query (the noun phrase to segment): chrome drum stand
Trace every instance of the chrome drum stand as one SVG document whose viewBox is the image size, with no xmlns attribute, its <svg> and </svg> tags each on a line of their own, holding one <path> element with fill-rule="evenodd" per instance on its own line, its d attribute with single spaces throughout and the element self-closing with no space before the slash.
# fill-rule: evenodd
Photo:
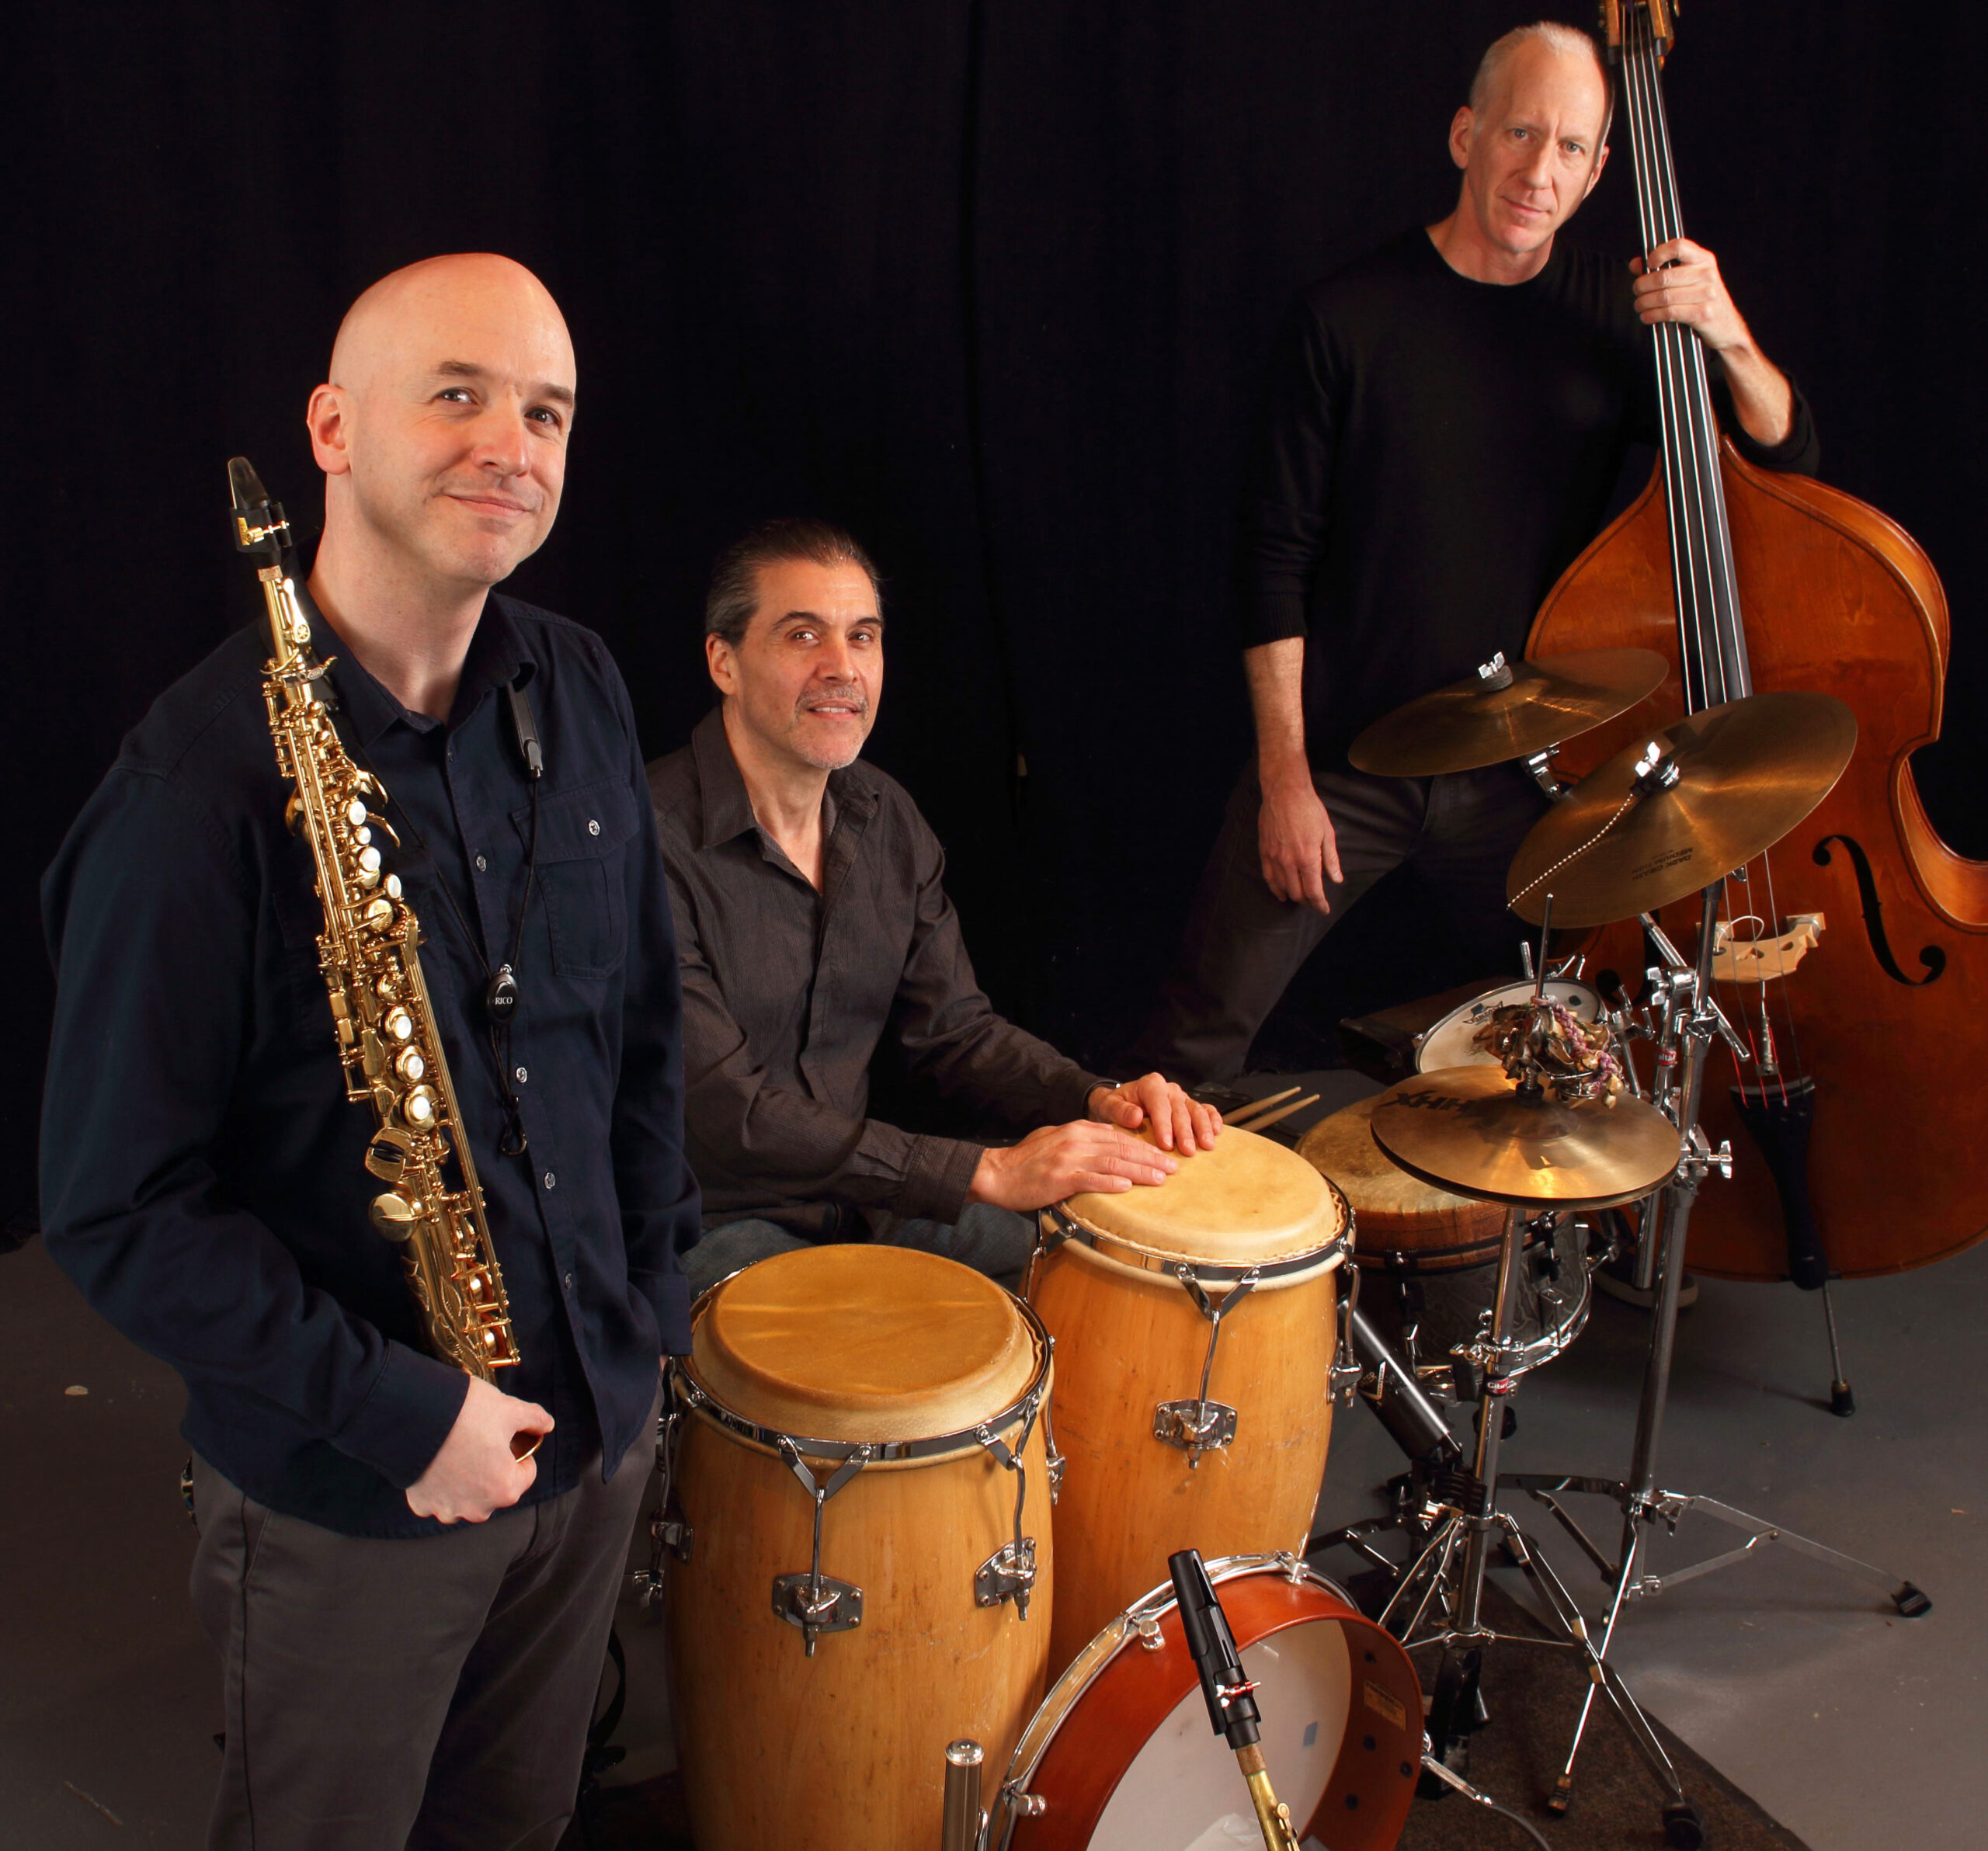
<svg viewBox="0 0 1988 1851">
<path fill-rule="evenodd" d="M 1498 1461 L 1510 1398 L 1523 1375 L 1557 1355 L 1585 1324 L 1594 1262 L 1583 1260 L 1574 1311 L 1552 1342 L 1521 1341 L 1512 1328 L 1528 1210 L 1508 1207 L 1493 1308 L 1478 1339 L 1457 1351 L 1482 1380 L 1474 1450 L 1468 1468 L 1455 1464 L 1432 1471 L 1420 1502 L 1406 1497 L 1394 1516 L 1366 1520 L 1310 1540 L 1305 1554 L 1344 1545 L 1395 1577 L 1394 1589 L 1378 1618 L 1411 1652 L 1434 1648 L 1443 1654 L 1428 1723 L 1431 1760 L 1442 1760 L 1449 1742 L 1483 1720 L 1478 1688 L 1482 1648 L 1494 1643 L 1574 1651 L 1582 1660 L 1590 1693 L 1601 1692 L 1666 1795 L 1663 1818 L 1671 1843 L 1691 1847 L 1702 1842 L 1702 1822 L 1661 1742 L 1619 1675 L 1609 1663 L 1559 1577 L 1510 1513 L 1497 1508 Z M 1550 1620 L 1549 1633 L 1500 1633 L 1483 1620 L 1483 1582 L 1494 1548 L 1500 1549 L 1524 1571 Z M 1416 1551 L 1404 1568 L 1381 1551 L 1372 1539 L 1398 1527 L 1416 1538 Z"/>
<path fill-rule="evenodd" d="M 1684 1148 L 1676 1175 L 1643 1203 L 1642 1242 L 1655 1297 L 1632 1464 L 1626 1480 L 1532 1474 L 1503 1474 L 1496 1482 L 1528 1494 L 1546 1509 L 1598 1570 L 1611 1591 L 1595 1660 L 1614 1678 L 1605 1662 L 1623 1606 L 1743 1560 L 1773 1543 L 1883 1589 L 1901 1617 L 1917 1619 L 1931 1610 L 1931 1599 L 1911 1582 L 1705 1495 L 1660 1488 L 1655 1462 L 1667 1401 L 1690 1217 L 1701 1183 L 1712 1171 L 1730 1176 L 1730 1148 L 1711 1149 L 1698 1124 L 1706 1056 L 1715 1037 L 1725 1037 L 1743 1053 L 1712 993 L 1711 972 L 1719 886 L 1705 890 L 1698 962 L 1688 966 L 1647 915 L 1643 921 L 1667 967 L 1646 974 L 1659 1026 L 1653 1036 L 1659 1051 L 1650 1099 L 1678 1125 Z M 1673 1534 L 1680 1518 L 1693 1510 L 1744 1533 L 1738 1547 L 1661 1575 L 1647 1569 L 1650 1533 L 1660 1523 Z M 1618 1551 L 1613 1559 L 1590 1538 L 1561 1501 L 1569 1493 L 1608 1497 L 1623 1512 Z M 1597 1690 L 1613 1690 L 1599 1679 L 1586 1696 L 1548 1808 L 1564 1814 L 1572 1797 L 1573 1773 Z M 1671 1819 L 1675 1804 L 1664 1811 L 1671 1843 L 1689 1850 L 1702 1839 Z"/>
</svg>

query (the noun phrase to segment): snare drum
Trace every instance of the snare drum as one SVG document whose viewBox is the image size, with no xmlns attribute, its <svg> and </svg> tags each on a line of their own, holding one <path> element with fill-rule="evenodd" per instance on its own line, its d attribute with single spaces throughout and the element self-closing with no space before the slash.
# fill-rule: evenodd
<svg viewBox="0 0 1988 1851">
<path fill-rule="evenodd" d="M 992 1808 L 989 1843 L 997 1851 L 1208 1851 L 1261 1843 L 1247 1790 L 1232 1753 L 1213 1731 L 1169 1582 L 1121 1613 L 1086 1644 L 1028 1725 Z M 1361 1615 L 1338 1588 L 1292 1557 L 1241 1558 L 1208 1563 L 1262 1713 L 1262 1745 L 1272 1783 L 1300 1832 L 1341 1851 L 1385 1851 L 1396 1843 L 1413 1796 L 1422 1748 L 1422 1696 L 1414 1665 L 1395 1638 Z"/>
<path fill-rule="evenodd" d="M 1377 1096 L 1355 1103 L 1326 1117 L 1306 1132 L 1296 1147 L 1299 1155 L 1337 1185 L 1351 1206 L 1357 1230 L 1354 1257 L 1362 1269 L 1399 1273 L 1452 1273 L 1493 1263 L 1498 1257 L 1507 1212 L 1502 1205 L 1458 1196 L 1414 1178 L 1392 1162 L 1372 1138 L 1371 1120 Z"/>
<path fill-rule="evenodd" d="M 1344 1256 L 1347 1207 L 1339 1192 L 1289 1149 L 1246 1130 L 1229 1129 L 1211 1150 L 1185 1155 L 1165 1183 L 1115 1194 L 1082 1194 L 1045 1213 L 1026 1292 L 1058 1346 L 1055 1439 L 1069 1462 L 1058 1511 L 1058 1579 L 1051 1659 L 1059 1668 L 1154 1581 L 1172 1552 L 1193 1546 L 1208 1557 L 1298 1547 L 1307 1534 L 1325 1467 L 1330 1429 L 1329 1374 L 1336 1338 L 1336 1269 Z"/>
<path fill-rule="evenodd" d="M 937 1844 L 943 1821 L 940 1754 L 949 1738 L 969 1735 L 1004 1759 L 1041 1696 L 1049 1653 L 1051 1558 L 1044 1435 L 1051 1378 L 1049 1345 L 1035 1316 L 1011 1295 L 962 1265 L 919 1251 L 865 1245 L 823 1245 L 784 1253 L 744 1269 L 707 1292 L 695 1309 L 693 1356 L 673 1366 L 665 1505 L 676 1554 L 665 1580 L 679 1758 L 693 1836 L 703 1851 L 832 1851 Z"/>
<path fill-rule="evenodd" d="M 1415 1071 L 1425 1073 L 1462 1065 L 1497 1064 L 1496 1057 L 1475 1044 L 1475 1037 L 1498 1007 L 1531 1001 L 1535 984 L 1528 981 L 1493 988 L 1440 1016 L 1416 1041 Z M 1563 1005 L 1579 1019 L 1590 1023 L 1599 1021 L 1604 1009 L 1598 992 L 1577 981 L 1549 978 L 1544 988 L 1548 998 Z"/>
</svg>

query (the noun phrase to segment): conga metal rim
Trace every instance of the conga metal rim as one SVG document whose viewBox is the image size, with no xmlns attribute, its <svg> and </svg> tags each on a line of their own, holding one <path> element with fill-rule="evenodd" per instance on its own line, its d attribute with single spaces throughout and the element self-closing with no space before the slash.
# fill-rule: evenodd
<svg viewBox="0 0 1988 1851">
<path fill-rule="evenodd" d="M 1161 1251 L 1097 1228 L 1061 1203 L 1050 1204 L 1040 1212 L 1035 1260 L 1067 1242 L 1075 1241 L 1103 1258 L 1136 1270 L 1177 1280 L 1180 1268 L 1189 1269 L 1201 1284 L 1235 1284 L 1253 1275 L 1258 1285 L 1266 1285 L 1300 1273 L 1326 1270 L 1343 1262 L 1353 1249 L 1354 1212 L 1343 1191 L 1329 1177 L 1320 1177 L 1337 1207 L 1340 1231 L 1313 1248 L 1281 1258 L 1242 1263 L 1215 1260 L 1181 1252 Z"/>
<path fill-rule="evenodd" d="M 1027 1302 L 1011 1292 L 1006 1297 L 1021 1318 L 1034 1346 L 1037 1360 L 1026 1389 L 1014 1401 L 971 1426 L 951 1433 L 895 1441 L 829 1440 L 762 1425 L 721 1403 L 690 1374 L 686 1356 L 669 1358 L 669 1386 L 680 1405 L 732 1435 L 777 1454 L 787 1446 L 803 1457 L 840 1464 L 864 1450 L 873 1464 L 923 1462 L 982 1447 L 982 1435 L 997 1435 L 1032 1417 L 1045 1398 L 1053 1361 L 1053 1342 L 1040 1318 Z M 735 1273 L 702 1293 L 691 1308 L 693 1325 L 713 1297 Z"/>
<path fill-rule="evenodd" d="M 1048 1691 L 1017 1743 L 994 1804 L 1006 1813 L 999 1835 L 989 1842 L 1000 1848 L 1008 1846 L 1020 1818 L 1013 1800 L 1027 1793 L 1049 1749 L 1086 1691 L 1121 1654 L 1144 1636 L 1145 1630 L 1177 1606 L 1177 1597 L 1170 1579 L 1154 1588 L 1107 1623 L 1079 1655 Z M 1360 1610 L 1344 1589 L 1291 1551 L 1215 1558 L 1205 1564 L 1210 1581 L 1218 1585 L 1242 1576 L 1274 1571 L 1295 1586 L 1314 1585 L 1332 1595 L 1356 1614 Z"/>
</svg>

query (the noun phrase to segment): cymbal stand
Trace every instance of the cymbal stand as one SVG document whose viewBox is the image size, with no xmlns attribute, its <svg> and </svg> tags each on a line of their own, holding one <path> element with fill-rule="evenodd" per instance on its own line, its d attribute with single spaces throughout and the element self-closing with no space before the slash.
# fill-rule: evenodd
<svg viewBox="0 0 1988 1851">
<path fill-rule="evenodd" d="M 1883 1587 L 1902 1617 L 1917 1618 L 1931 1609 L 1930 1599 L 1911 1582 L 1706 1495 L 1659 1488 L 1655 1461 L 1667 1402 L 1688 1224 L 1699 1187 L 1712 1169 L 1730 1176 L 1730 1148 L 1712 1150 L 1698 1124 L 1707 1053 L 1725 1022 L 1712 995 L 1711 969 L 1720 883 L 1704 891 L 1700 942 L 1696 966 L 1656 974 L 1662 1023 L 1652 1100 L 1673 1118 L 1683 1139 L 1683 1153 L 1673 1179 L 1648 1202 L 1643 1224 L 1656 1296 L 1630 1471 L 1626 1481 L 1538 1474 L 1504 1474 L 1497 1482 L 1526 1492 L 1545 1506 L 1600 1571 L 1611 1591 L 1595 1663 L 1615 1679 L 1606 1660 L 1622 1608 L 1629 1599 L 1647 1597 L 1746 1558 L 1766 1544 L 1778 1543 L 1829 1567 Z M 1660 1522 L 1673 1534 L 1682 1516 L 1694 1510 L 1746 1533 L 1746 1540 L 1731 1550 L 1662 1575 L 1646 1571 L 1645 1558 L 1650 1530 Z M 1624 1512 L 1618 1554 L 1613 1560 L 1592 1540 L 1560 1500 L 1569 1492 L 1610 1497 Z M 1598 1680 L 1587 1693 L 1549 1808 L 1564 1813 L 1571 1799 L 1573 1771 L 1597 1688 L 1609 1693 L 1612 1684 Z M 1679 1823 L 1670 1842 L 1689 1846 L 1700 1842 Z"/>
<path fill-rule="evenodd" d="M 1513 1330 L 1528 1209 L 1514 1205 L 1507 1210 L 1493 1310 L 1486 1331 L 1459 1352 L 1481 1373 L 1482 1383 L 1471 1467 L 1436 1473 L 1414 1557 L 1402 1568 L 1380 1554 L 1367 1537 L 1395 1519 L 1375 1519 L 1312 1539 L 1306 1554 L 1343 1543 L 1397 1575 L 1395 1586 L 1378 1619 L 1412 1651 L 1433 1645 L 1444 1652 L 1429 1726 L 1440 1759 L 1447 1738 L 1470 1725 L 1451 1721 L 1475 1710 L 1482 1647 L 1498 1643 L 1571 1650 L 1583 1659 L 1591 1690 L 1600 1690 L 1665 1794 L 1664 1818 L 1695 1822 L 1699 1817 L 1661 1742 L 1625 1683 L 1596 1648 L 1580 1610 L 1556 1573 L 1510 1514 L 1496 1508 L 1495 1494 L 1506 1408 L 1521 1375 L 1538 1360 Z M 1550 1618 L 1551 1633 L 1502 1633 L 1486 1624 L 1481 1610 L 1483 1582 L 1494 1546 L 1503 1547 L 1527 1576 Z"/>
</svg>

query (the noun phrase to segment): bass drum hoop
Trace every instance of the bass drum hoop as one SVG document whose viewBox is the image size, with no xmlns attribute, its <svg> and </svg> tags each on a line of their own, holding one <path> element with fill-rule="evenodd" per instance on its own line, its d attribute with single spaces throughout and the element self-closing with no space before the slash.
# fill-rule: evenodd
<svg viewBox="0 0 1988 1851">
<path fill-rule="evenodd" d="M 1029 1815 L 1017 1809 L 1045 1759 L 1083 1699 L 1112 1664 L 1178 1603 L 1170 1579 L 1151 1591 L 1110 1621 L 1080 1653 L 1050 1690 L 1017 1742 L 1001 1787 L 989 1808 L 989 1851 L 1010 1851 L 1015 1833 Z M 1294 1554 L 1281 1552 L 1217 1558 L 1204 1564 L 1211 1582 L 1217 1585 L 1247 1577 L 1273 1573 L 1294 1587 L 1315 1587 L 1338 1600 L 1354 1618 L 1364 1620 L 1357 1606 L 1343 1589 Z M 1409 1791 L 1418 1773 L 1422 1720 L 1419 1685 L 1416 1687 L 1412 1728 L 1405 1728 L 1416 1749 L 1402 1763 Z M 1302 1621 L 1297 1617 L 1238 1642 L 1242 1650 Z M 1145 1745 L 1144 1739 L 1128 1744 L 1120 1778 Z M 1297 1822 L 1299 1837 L 1309 1836 L 1312 1821 Z M 1117 1789 L 1116 1780 L 1103 1797 L 1099 1815 Z M 1094 1817 L 1083 1828 L 1093 1831 L 1098 1821 Z M 1171 1704 L 1156 1718 L 1156 1724 L 1170 1712 Z"/>
</svg>

